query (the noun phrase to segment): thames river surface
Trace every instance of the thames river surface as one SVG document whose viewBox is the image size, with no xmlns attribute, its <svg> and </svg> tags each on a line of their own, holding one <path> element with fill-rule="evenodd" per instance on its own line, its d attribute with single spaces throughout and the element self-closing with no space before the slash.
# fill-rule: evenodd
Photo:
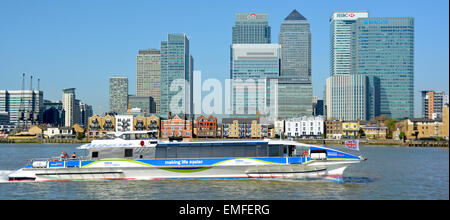
<svg viewBox="0 0 450 220">
<path fill-rule="evenodd" d="M 76 149 L 79 144 L 0 144 L 0 200 L 70 199 L 147 199 L 170 200 L 278 200 L 332 199 L 385 200 L 397 199 L 418 200 L 428 199 L 449 200 L 449 153 L 448 148 L 415 148 L 388 146 L 360 146 L 361 153 L 369 160 L 349 166 L 344 173 L 344 183 L 272 180 L 139 180 L 92 181 L 7 183 L 7 175 L 25 165 L 27 159 L 59 156 L 63 150 L 70 155 L 75 152 L 79 155 L 85 155 L 83 151 Z M 337 150 L 343 148 L 334 146 Z"/>
</svg>

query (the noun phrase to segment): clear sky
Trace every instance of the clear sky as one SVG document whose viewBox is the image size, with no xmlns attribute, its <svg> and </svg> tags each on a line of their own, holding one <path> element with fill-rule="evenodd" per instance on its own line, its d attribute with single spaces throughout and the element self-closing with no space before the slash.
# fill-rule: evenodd
<svg viewBox="0 0 450 220">
<path fill-rule="evenodd" d="M 136 55 L 139 49 L 160 48 L 160 41 L 167 40 L 167 33 L 186 33 L 190 40 L 190 50 L 195 60 L 194 69 L 202 71 L 203 80 L 209 78 L 225 79 L 229 77 L 229 52 L 235 13 L 242 12 L 264 12 L 269 14 L 269 24 L 272 28 L 272 43 L 277 43 L 280 25 L 283 19 L 295 8 L 310 21 L 312 36 L 312 66 L 313 94 L 322 98 L 326 79 L 329 75 L 329 18 L 333 11 L 368 10 L 370 17 L 397 17 L 408 16 L 415 18 L 415 115 L 419 116 L 421 111 L 420 90 L 442 90 L 449 93 L 449 0 L 429 0 L 425 1 L 403 0 L 352 1 L 348 0 L 329 1 L 273 0 L 238 1 L 232 0 L 223 1 L 215 0 L 141 0 L 120 1 L 114 0 L 26 0 L 0 0 L 0 89 L 21 89 L 21 73 L 27 73 L 26 88 L 29 88 L 29 75 L 41 80 L 40 87 L 44 92 L 44 99 L 61 100 L 63 88 L 76 88 L 76 97 L 85 103 L 93 105 L 95 113 L 109 111 L 109 77 L 113 75 L 129 76 L 129 94 L 135 94 L 136 86 Z"/>
</svg>

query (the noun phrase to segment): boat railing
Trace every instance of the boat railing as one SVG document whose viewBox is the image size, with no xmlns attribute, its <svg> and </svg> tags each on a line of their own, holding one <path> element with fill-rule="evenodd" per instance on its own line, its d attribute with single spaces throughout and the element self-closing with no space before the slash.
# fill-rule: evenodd
<svg viewBox="0 0 450 220">
<path fill-rule="evenodd" d="M 33 162 L 40 161 L 46 162 L 51 161 L 73 161 L 86 160 L 91 158 L 87 156 L 78 156 L 75 158 L 71 158 L 73 157 L 67 158 L 56 157 L 46 158 L 35 158 L 29 159 L 27 160 L 27 164 L 32 164 Z"/>
</svg>

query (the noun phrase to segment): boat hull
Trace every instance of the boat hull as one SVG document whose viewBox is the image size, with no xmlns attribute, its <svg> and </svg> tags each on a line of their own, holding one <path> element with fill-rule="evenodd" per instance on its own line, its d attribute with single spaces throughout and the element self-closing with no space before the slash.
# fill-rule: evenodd
<svg viewBox="0 0 450 220">
<path fill-rule="evenodd" d="M 30 167 L 23 168 L 9 175 L 9 181 L 72 181 L 95 180 L 131 180 L 174 179 L 265 179 L 270 178 L 308 180 L 329 180 L 342 182 L 342 176 L 344 171 L 350 164 L 359 162 L 359 160 L 317 161 L 305 160 L 296 164 L 281 163 L 281 161 L 289 162 L 289 158 L 280 158 L 277 160 L 265 161 L 260 158 L 234 158 L 219 161 L 214 164 L 205 164 L 196 166 L 192 165 L 181 166 L 176 164 L 169 166 L 153 165 L 149 162 L 144 161 L 110 160 L 95 161 L 79 167 L 36 168 Z M 186 159 L 187 163 L 194 161 L 191 159 Z M 151 161 L 155 164 L 161 163 L 159 161 Z M 166 160 L 165 163 L 172 162 L 174 160 Z"/>
</svg>

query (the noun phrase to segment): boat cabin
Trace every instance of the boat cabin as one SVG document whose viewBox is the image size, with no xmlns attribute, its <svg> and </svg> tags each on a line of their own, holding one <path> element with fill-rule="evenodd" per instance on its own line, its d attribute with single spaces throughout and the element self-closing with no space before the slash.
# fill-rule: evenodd
<svg viewBox="0 0 450 220">
<path fill-rule="evenodd" d="M 154 139 L 151 146 L 130 146 L 106 147 L 88 149 L 90 159 L 118 158 L 131 159 L 156 159 L 195 158 L 210 158 L 263 157 L 291 157 L 296 155 L 296 145 L 271 144 L 267 141 L 221 141 L 199 142 L 158 142 Z"/>
</svg>

